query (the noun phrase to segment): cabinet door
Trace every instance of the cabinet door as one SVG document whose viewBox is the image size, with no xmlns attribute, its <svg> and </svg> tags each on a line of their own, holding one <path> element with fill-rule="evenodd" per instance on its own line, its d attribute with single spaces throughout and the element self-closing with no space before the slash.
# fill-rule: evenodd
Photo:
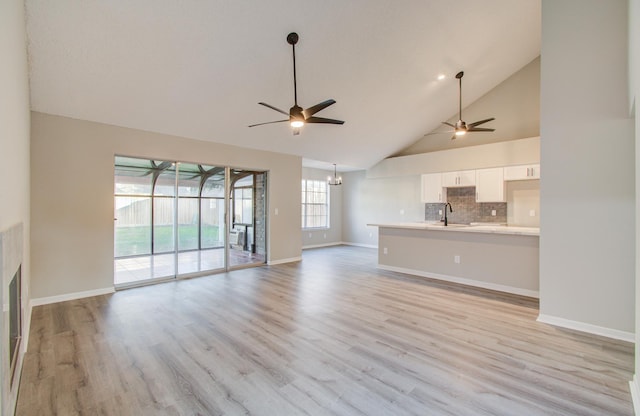
<svg viewBox="0 0 640 416">
<path fill-rule="evenodd" d="M 454 187 L 459 186 L 458 183 L 458 172 L 446 172 L 442 173 L 442 186 L 445 187 Z"/>
<path fill-rule="evenodd" d="M 467 171 L 462 171 L 458 172 L 459 180 L 459 185 L 457 186 L 472 186 L 476 185 L 476 171 L 474 170 L 465 170 Z"/>
<path fill-rule="evenodd" d="M 442 173 L 442 187 L 466 187 L 475 185 L 475 170 L 467 170 L 463 171 L 448 172 Z"/>
<path fill-rule="evenodd" d="M 532 164 L 530 165 L 508 166 L 504 168 L 504 178 L 506 181 L 517 180 L 540 179 L 540 164 Z"/>
<path fill-rule="evenodd" d="M 444 196 L 442 184 L 442 173 L 434 173 L 432 174 L 423 174 L 421 177 L 421 185 L 422 183 L 421 192 L 421 202 L 426 203 L 433 203 L 444 202 Z"/>
<path fill-rule="evenodd" d="M 505 202 L 504 172 L 503 168 L 493 168 L 489 169 L 481 169 L 476 171 L 476 202 Z"/>
</svg>

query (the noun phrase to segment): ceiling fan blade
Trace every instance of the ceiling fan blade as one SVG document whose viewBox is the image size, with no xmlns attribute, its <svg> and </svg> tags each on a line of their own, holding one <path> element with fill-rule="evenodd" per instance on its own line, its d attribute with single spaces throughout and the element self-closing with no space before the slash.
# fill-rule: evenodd
<svg viewBox="0 0 640 416">
<path fill-rule="evenodd" d="M 289 113 L 275 107 L 263 102 L 259 102 L 258 104 L 262 105 L 278 112 L 287 116 L 289 116 Z"/>
<path fill-rule="evenodd" d="M 339 120 L 312 116 L 306 119 L 305 118 L 305 123 L 316 123 L 333 124 L 337 124 L 341 125 L 344 124 L 344 121 Z"/>
<path fill-rule="evenodd" d="M 481 128 L 474 127 L 467 129 L 467 132 L 491 132 L 495 131 L 495 129 L 485 128 Z"/>
<path fill-rule="evenodd" d="M 495 120 L 495 118 L 490 118 L 486 119 L 478 121 L 468 124 L 468 127 L 474 127 L 488 122 L 491 121 Z"/>
<path fill-rule="evenodd" d="M 423 138 L 424 137 L 429 135 L 444 134 L 450 134 L 455 132 L 453 131 L 442 131 L 438 132 L 432 132 L 424 134 Z"/>
<path fill-rule="evenodd" d="M 316 113 L 331 105 L 336 103 L 336 101 L 332 99 L 328 99 L 328 100 L 322 102 L 306 109 L 302 111 L 306 119 L 312 116 Z"/>
<path fill-rule="evenodd" d="M 442 124 L 444 124 L 454 128 L 456 127 L 455 125 L 448 122 L 442 122 Z"/>
<path fill-rule="evenodd" d="M 247 127 L 252 127 L 264 125 L 269 124 L 284 122 L 288 122 L 290 120 L 288 119 L 284 120 L 282 120 L 267 122 L 250 125 Z"/>
</svg>

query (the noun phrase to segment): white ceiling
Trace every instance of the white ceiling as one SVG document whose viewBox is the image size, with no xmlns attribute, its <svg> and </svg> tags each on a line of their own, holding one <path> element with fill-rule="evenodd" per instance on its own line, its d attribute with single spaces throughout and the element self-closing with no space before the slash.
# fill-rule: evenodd
<svg viewBox="0 0 640 416">
<path fill-rule="evenodd" d="M 457 112 L 457 80 L 452 76 L 464 69 L 463 107 L 469 104 L 535 58 L 540 52 L 540 0 L 272 0 L 268 1 L 190 0 L 26 0 L 32 110 L 132 128 L 303 156 L 306 165 L 331 169 L 334 162 L 342 169 L 367 168 L 418 140 Z M 285 40 L 288 33 L 294 31 L 301 37 L 296 49 L 299 104 L 305 108 L 332 97 L 337 103 L 316 115 L 345 120 L 345 125 L 306 125 L 299 136 L 293 136 L 287 123 L 248 128 L 250 124 L 282 119 L 282 115 L 257 104 L 261 100 L 286 111 L 294 104 L 291 47 Z M 435 79 L 440 72 L 448 76 L 443 82 Z"/>
</svg>

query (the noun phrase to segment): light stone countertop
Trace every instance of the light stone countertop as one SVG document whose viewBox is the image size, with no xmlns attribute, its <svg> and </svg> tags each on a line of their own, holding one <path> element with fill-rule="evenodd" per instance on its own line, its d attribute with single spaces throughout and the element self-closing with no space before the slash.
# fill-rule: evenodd
<svg viewBox="0 0 640 416">
<path fill-rule="evenodd" d="M 513 226 L 497 224 L 493 225 L 485 223 L 481 224 L 450 224 L 445 227 L 441 222 L 407 222 L 405 223 L 369 223 L 368 226 L 376 226 L 386 228 L 421 230 L 430 230 L 454 232 L 486 233 L 497 234 L 521 235 L 532 236 L 539 236 L 540 231 L 539 227 L 527 227 Z"/>
</svg>

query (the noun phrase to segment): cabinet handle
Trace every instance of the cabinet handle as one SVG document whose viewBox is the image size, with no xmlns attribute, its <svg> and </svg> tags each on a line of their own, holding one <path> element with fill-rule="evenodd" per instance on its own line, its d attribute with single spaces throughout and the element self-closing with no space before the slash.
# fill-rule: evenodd
<svg viewBox="0 0 640 416">
<path fill-rule="evenodd" d="M 532 167 L 531 170 L 531 175 L 532 177 L 535 176 L 534 171 L 535 168 Z"/>
<path fill-rule="evenodd" d="M 526 176 L 529 177 L 530 175 L 530 168 L 527 168 L 527 171 Z"/>
</svg>

